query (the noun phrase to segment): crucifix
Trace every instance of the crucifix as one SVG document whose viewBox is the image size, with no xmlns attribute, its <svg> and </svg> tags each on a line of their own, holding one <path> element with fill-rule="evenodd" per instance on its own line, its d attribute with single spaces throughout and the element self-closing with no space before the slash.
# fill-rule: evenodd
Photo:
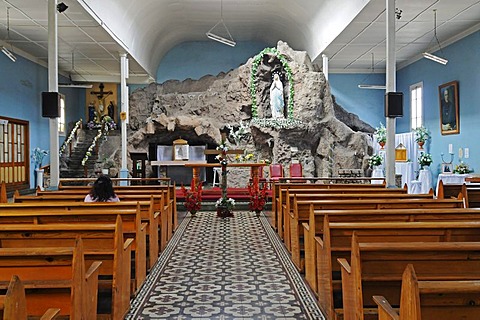
<svg viewBox="0 0 480 320">
<path fill-rule="evenodd" d="M 91 91 L 90 94 L 92 95 L 96 95 L 96 96 L 99 101 L 99 112 L 102 116 L 104 112 L 105 99 L 109 96 L 113 94 L 113 92 L 111 91 L 104 91 L 105 86 L 104 85 L 103 83 L 100 83 L 99 87 L 99 91 Z"/>
</svg>

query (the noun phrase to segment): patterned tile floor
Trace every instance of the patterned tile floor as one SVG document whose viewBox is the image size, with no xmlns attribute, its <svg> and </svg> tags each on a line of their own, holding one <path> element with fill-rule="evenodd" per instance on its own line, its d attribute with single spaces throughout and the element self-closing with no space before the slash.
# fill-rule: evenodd
<svg viewBox="0 0 480 320">
<path fill-rule="evenodd" d="M 236 212 L 234 218 L 221 219 L 213 212 L 200 212 L 192 219 L 189 214 L 180 225 L 167 248 L 162 254 L 136 299 L 132 301 L 132 308 L 126 319 L 306 319 L 324 319 L 317 305 L 314 297 L 293 265 L 283 245 L 263 215 L 259 218 L 249 212 Z"/>
</svg>

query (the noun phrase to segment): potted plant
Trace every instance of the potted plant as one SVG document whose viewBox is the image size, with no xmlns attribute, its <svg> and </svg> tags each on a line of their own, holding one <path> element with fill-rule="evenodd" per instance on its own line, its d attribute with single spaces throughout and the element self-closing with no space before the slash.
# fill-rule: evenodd
<svg viewBox="0 0 480 320">
<path fill-rule="evenodd" d="M 462 161 L 460 163 L 456 165 L 453 171 L 453 173 L 462 174 L 467 174 L 471 172 L 472 172 L 469 167 L 470 166 Z"/>
<path fill-rule="evenodd" d="M 430 138 L 430 133 L 428 129 L 423 126 L 420 126 L 413 130 L 415 134 L 415 140 L 418 144 L 421 150 L 422 148 L 423 150 L 423 146 L 426 141 Z"/>
<path fill-rule="evenodd" d="M 374 168 L 381 165 L 383 160 L 381 156 L 377 154 L 374 154 L 368 159 L 368 163 L 370 167 Z"/>
<path fill-rule="evenodd" d="M 33 163 L 36 174 L 36 186 L 40 187 L 43 191 L 43 176 L 44 170 L 42 169 L 41 168 L 43 160 L 44 157 L 49 154 L 49 150 L 43 150 L 38 147 L 36 147 L 33 151 L 31 157 L 32 163 Z"/>
<path fill-rule="evenodd" d="M 380 127 L 377 127 L 374 133 L 374 135 L 377 141 L 380 145 L 382 150 L 384 146 L 385 146 L 387 138 L 387 130 L 385 126 L 381 123 L 380 122 Z"/>
<path fill-rule="evenodd" d="M 194 180 L 192 178 L 191 187 L 189 190 L 182 185 L 181 189 L 184 195 L 185 199 L 184 207 L 191 213 L 192 217 L 195 217 L 196 212 L 197 212 L 201 209 L 202 197 L 202 182 L 200 182 L 195 187 Z"/>
<path fill-rule="evenodd" d="M 433 162 L 431 154 L 427 153 L 422 153 L 418 159 L 418 162 L 420 166 L 420 169 L 423 170 L 425 166 L 431 166 L 429 165 Z"/>
<path fill-rule="evenodd" d="M 264 210 L 267 200 L 267 184 L 263 184 L 263 188 L 259 189 L 255 187 L 256 186 L 252 183 L 251 182 L 248 186 L 249 193 L 250 197 L 249 202 L 249 207 L 250 211 L 254 211 L 255 212 L 258 217 L 263 209 Z"/>
</svg>

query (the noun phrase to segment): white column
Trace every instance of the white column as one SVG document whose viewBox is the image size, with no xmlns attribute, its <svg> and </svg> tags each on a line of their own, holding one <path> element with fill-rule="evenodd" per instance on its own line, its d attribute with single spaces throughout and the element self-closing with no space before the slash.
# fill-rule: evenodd
<svg viewBox="0 0 480 320">
<path fill-rule="evenodd" d="M 386 79 L 386 93 L 396 91 L 396 68 L 395 64 L 396 60 L 395 51 L 395 0 L 386 0 Z M 386 149 L 386 181 L 387 187 L 391 187 L 395 186 L 395 145 L 396 119 L 388 117 L 386 119 L 387 138 Z"/>
<path fill-rule="evenodd" d="M 322 54 L 323 66 L 323 72 L 325 76 L 326 80 L 328 80 L 328 73 L 329 75 L 328 65 L 329 61 L 328 56 L 327 56 L 324 54 Z"/>
<path fill-rule="evenodd" d="M 57 0 L 48 0 L 48 91 L 53 92 L 58 92 L 58 41 L 57 37 L 58 31 L 57 12 L 56 8 L 57 4 Z M 50 184 L 53 188 L 57 188 L 59 183 L 59 147 L 58 124 L 57 118 L 50 118 L 49 121 L 50 165 L 50 177 L 51 181 Z"/>
<path fill-rule="evenodd" d="M 120 178 L 128 178 L 127 157 L 127 127 L 129 115 L 128 109 L 129 107 L 128 92 L 128 88 L 126 84 L 126 80 L 128 77 L 128 63 L 127 54 L 121 52 L 120 56 L 121 72 L 120 79 L 121 112 L 126 115 L 126 118 L 121 120 L 121 158 L 122 164 L 121 162 Z M 119 185 L 127 185 L 127 181 L 121 181 Z"/>
</svg>

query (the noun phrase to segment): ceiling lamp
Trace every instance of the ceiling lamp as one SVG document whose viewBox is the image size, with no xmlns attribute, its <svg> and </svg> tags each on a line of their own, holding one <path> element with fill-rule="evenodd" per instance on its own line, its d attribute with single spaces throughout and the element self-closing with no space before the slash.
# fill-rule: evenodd
<svg viewBox="0 0 480 320">
<path fill-rule="evenodd" d="M 70 83 L 60 83 L 59 82 L 58 87 L 67 88 L 78 88 L 83 89 L 83 88 L 87 89 L 91 89 L 93 86 L 92 84 L 74 83 L 72 80 L 72 75 L 73 73 L 77 73 L 78 74 L 75 70 L 74 56 L 74 52 L 72 50 L 71 56 L 72 54 L 71 62 L 72 60 L 72 69 L 71 69 L 69 77 Z"/>
<path fill-rule="evenodd" d="M 427 52 L 422 53 L 423 57 L 438 63 L 445 65 L 448 63 L 448 60 Z M 436 9 L 433 10 L 434 14 L 434 38 L 436 41 L 442 54 L 443 54 L 443 50 L 442 49 L 439 41 L 437 37 L 436 30 Z M 431 40 L 430 43 L 432 42 Z"/>
<path fill-rule="evenodd" d="M 11 61 L 16 62 L 16 58 L 17 59 L 13 52 L 13 46 L 10 44 L 11 49 L 10 50 L 5 46 L 1 46 L 1 50 Z M 7 33 L 5 41 L 6 44 L 8 44 L 10 39 L 9 34 L 10 29 L 9 26 L 9 13 L 10 7 L 7 7 Z"/>
<path fill-rule="evenodd" d="M 236 43 L 233 39 L 233 38 L 224 22 L 223 17 L 223 0 L 221 0 L 221 19 L 206 33 L 207 37 L 213 40 L 230 46 L 233 47 L 237 44 Z M 224 28 L 229 38 L 229 39 L 214 33 L 213 32 L 215 28 L 220 25 L 223 25 Z"/>
<path fill-rule="evenodd" d="M 383 85 L 373 84 L 360 84 L 359 83 L 358 88 L 363 89 L 376 89 L 385 90 L 387 86 Z M 371 69 L 371 74 L 375 73 L 374 72 L 374 54 L 372 51 L 371 56 L 372 56 Z M 368 75 L 362 82 L 366 80 L 370 75 Z"/>
</svg>

